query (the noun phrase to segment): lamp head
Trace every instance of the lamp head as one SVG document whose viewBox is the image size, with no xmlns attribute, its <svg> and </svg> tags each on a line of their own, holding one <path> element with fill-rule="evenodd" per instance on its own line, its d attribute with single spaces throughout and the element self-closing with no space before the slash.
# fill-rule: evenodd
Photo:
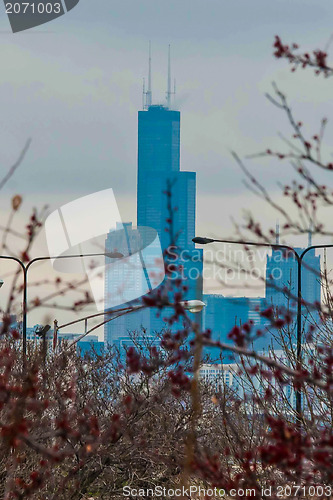
<svg viewBox="0 0 333 500">
<path fill-rule="evenodd" d="M 204 245 L 207 244 L 212 243 L 216 240 L 210 238 L 202 237 L 195 237 L 191 240 L 195 243 Z"/>
<path fill-rule="evenodd" d="M 197 313 L 201 312 L 206 305 L 203 301 L 199 300 L 188 300 L 181 302 L 181 303 L 185 310 L 189 310 L 188 311 L 193 313 Z"/>
<path fill-rule="evenodd" d="M 51 328 L 51 326 L 49 325 L 44 325 L 46 326 L 40 325 L 35 331 L 36 335 L 40 337 L 45 337 L 47 333 Z"/>
<path fill-rule="evenodd" d="M 105 255 L 106 257 L 114 259 L 119 259 L 124 257 L 124 255 L 122 253 L 118 252 L 106 252 Z"/>
</svg>

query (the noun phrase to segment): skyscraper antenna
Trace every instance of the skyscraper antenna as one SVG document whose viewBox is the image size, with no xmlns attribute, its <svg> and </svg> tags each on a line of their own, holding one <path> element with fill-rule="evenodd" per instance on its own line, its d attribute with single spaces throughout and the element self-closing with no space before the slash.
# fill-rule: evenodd
<svg viewBox="0 0 333 500">
<path fill-rule="evenodd" d="M 276 244 L 279 245 L 280 235 L 280 231 L 279 222 L 277 219 L 276 224 Z"/>
<path fill-rule="evenodd" d="M 312 246 L 312 233 L 313 231 L 312 226 L 312 222 L 310 222 L 310 224 L 308 232 L 308 247 Z"/>
<path fill-rule="evenodd" d="M 151 64 L 151 41 L 149 41 L 149 61 L 148 80 L 148 89 L 146 93 L 146 108 L 147 108 L 152 105 L 152 83 Z"/>
<path fill-rule="evenodd" d="M 171 93 L 172 95 L 171 88 L 171 58 L 170 49 L 170 45 L 169 43 L 168 50 L 168 70 L 167 89 L 167 106 L 170 110 L 171 104 Z"/>
</svg>

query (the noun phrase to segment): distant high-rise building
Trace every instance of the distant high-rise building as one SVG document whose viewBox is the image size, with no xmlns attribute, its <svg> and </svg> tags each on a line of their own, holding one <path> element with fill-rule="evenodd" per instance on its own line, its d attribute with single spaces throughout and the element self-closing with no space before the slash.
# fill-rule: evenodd
<svg viewBox="0 0 333 500">
<path fill-rule="evenodd" d="M 139 298 L 147 292 L 147 277 L 143 269 L 144 258 L 148 261 L 150 256 L 145 253 L 137 251 L 141 246 L 142 241 L 145 236 L 145 231 L 140 231 L 129 223 L 124 223 L 118 226 L 117 231 L 111 231 L 107 236 L 105 244 L 106 253 L 119 252 L 124 256 L 119 266 L 114 266 L 106 267 L 105 280 L 105 300 L 106 310 L 111 309 L 115 297 L 118 304 L 123 304 L 132 302 L 131 297 Z M 150 330 L 150 314 L 148 309 L 141 310 L 122 315 L 121 314 L 115 319 L 111 316 L 110 321 L 105 324 L 105 340 L 119 348 L 127 344 L 130 333 L 137 333 L 143 328 Z M 106 256 L 106 263 L 111 259 Z M 150 258 L 154 259 L 154 251 Z M 151 286 L 155 285 L 151 282 Z"/>
<path fill-rule="evenodd" d="M 239 366 L 236 364 L 230 364 L 224 363 L 216 364 L 210 363 L 208 364 L 204 364 L 200 367 L 199 376 L 203 382 L 207 383 L 217 392 L 221 390 L 229 390 L 230 394 L 239 398 L 244 397 L 244 389 L 239 372 Z"/>
<path fill-rule="evenodd" d="M 294 313 L 296 310 L 297 299 L 298 273 L 298 267 L 297 260 L 292 252 L 281 249 L 274 249 L 271 255 L 267 256 L 266 275 L 266 303 L 283 312 L 288 310 Z M 310 249 L 303 259 L 301 275 L 301 292 L 303 300 L 309 304 L 320 303 L 321 298 L 320 269 L 320 256 L 315 256 L 315 249 Z M 313 314 L 305 305 L 301 310 L 304 316 Z M 294 248 L 299 255 L 305 250 L 302 248 Z"/>
<path fill-rule="evenodd" d="M 214 294 L 206 294 L 202 296 L 206 306 L 203 313 L 205 329 L 210 329 L 212 333 L 212 340 L 226 343 L 233 344 L 233 340 L 229 339 L 228 335 L 234 326 L 240 326 L 250 320 L 252 321 L 254 334 L 260 328 L 261 322 L 260 311 L 263 307 L 263 298 L 239 297 L 226 297 L 222 295 Z M 213 347 L 206 347 L 204 353 L 210 357 L 212 361 L 217 361 L 221 353 L 220 349 Z M 254 345 L 256 349 L 262 348 L 262 339 L 257 339 Z M 222 354 L 227 357 L 227 353 Z"/>
<path fill-rule="evenodd" d="M 269 320 L 262 319 L 262 323 L 266 330 L 265 337 L 268 341 L 262 347 L 266 349 L 272 347 L 276 350 L 281 348 L 281 343 L 280 336 L 284 335 L 284 340 L 289 346 L 296 341 L 297 313 L 298 279 L 298 262 L 293 252 L 283 249 L 273 249 L 271 255 L 267 255 L 265 289 L 265 307 L 273 307 L 275 315 L 283 318 L 286 313 L 291 314 L 292 318 L 291 323 L 279 332 L 274 331 L 271 327 Z M 302 334 L 308 332 L 310 325 L 318 325 L 320 321 L 319 313 L 316 308 L 316 304 L 320 304 L 321 300 L 321 277 L 320 256 L 316 256 L 315 249 L 311 249 L 305 255 L 302 261 L 301 274 L 301 293 L 304 304 L 301 309 L 302 317 Z M 294 248 L 298 255 L 302 254 L 305 248 Z"/>
<path fill-rule="evenodd" d="M 293 343 L 296 330 L 296 324 L 298 273 L 297 260 L 291 251 L 286 251 L 282 249 L 273 249 L 272 254 L 267 256 L 266 271 L 265 297 L 261 298 L 239 297 L 227 297 L 211 294 L 203 295 L 207 306 L 204 310 L 204 327 L 212 330 L 212 339 L 227 342 L 231 342 L 228 338 L 228 334 L 234 326 L 252 320 L 254 327 L 254 331 L 261 330 L 263 335 L 260 335 L 254 343 L 255 350 L 274 348 L 280 348 L 279 333 L 270 327 L 270 321 L 260 315 L 260 311 L 268 307 L 273 306 L 275 313 L 282 317 L 287 312 L 291 312 L 293 319 L 287 330 L 291 336 L 290 341 Z M 315 324 L 319 322 L 319 314 L 310 304 L 320 303 L 321 297 L 320 270 L 320 256 L 315 256 L 315 249 L 311 249 L 304 257 L 301 274 L 301 288 L 302 298 L 305 303 L 302 308 L 302 330 L 306 332 L 309 324 Z M 204 350 L 214 360 L 219 354 L 218 349 L 210 347 Z M 304 248 L 294 248 L 299 255 L 303 252 Z"/>
</svg>

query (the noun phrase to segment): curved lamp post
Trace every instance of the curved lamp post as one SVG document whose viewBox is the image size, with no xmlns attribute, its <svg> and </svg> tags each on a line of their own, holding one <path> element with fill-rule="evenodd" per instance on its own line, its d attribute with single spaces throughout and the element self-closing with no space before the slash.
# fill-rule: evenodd
<svg viewBox="0 0 333 500">
<path fill-rule="evenodd" d="M 73 258 L 104 256 L 111 258 L 121 258 L 124 256 L 116 251 L 115 253 L 109 252 L 104 252 L 100 253 L 83 254 L 65 255 L 61 255 L 56 257 L 48 256 L 38 257 L 31 260 L 26 264 L 23 261 L 16 257 L 10 256 L 1 256 L 0 254 L 0 259 L 16 261 L 20 266 L 23 273 L 23 289 L 22 312 L 23 319 L 22 323 L 23 345 L 23 362 L 25 363 L 26 359 L 27 343 L 27 281 L 29 268 L 36 262 L 40 261 Z"/>
<path fill-rule="evenodd" d="M 246 246 L 268 247 L 273 249 L 286 249 L 292 252 L 297 261 L 297 337 L 296 341 L 297 349 L 296 357 L 297 365 L 297 370 L 301 370 L 302 356 L 302 317 L 301 313 L 302 309 L 302 282 L 301 277 L 302 262 L 305 255 L 312 249 L 325 248 L 329 248 L 333 247 L 333 244 L 321 245 L 312 245 L 308 247 L 299 255 L 294 248 L 287 245 L 264 243 L 240 240 L 229 240 L 215 239 L 204 237 L 196 237 L 191 240 L 195 243 L 204 245 L 212 243 L 242 244 Z M 302 392 L 300 388 L 296 388 L 295 392 L 296 402 L 296 413 L 298 425 L 300 426 L 303 417 L 302 412 Z"/>
<path fill-rule="evenodd" d="M 57 339 L 57 335 L 59 330 L 66 327 L 76 324 L 83 321 L 85 322 L 85 333 L 81 335 L 70 344 L 69 347 L 73 345 L 78 342 L 87 335 L 104 324 L 126 314 L 140 310 L 147 306 L 141 305 L 137 305 L 135 306 L 130 306 L 118 309 L 108 312 L 97 313 L 92 315 L 86 316 L 77 320 L 72 321 L 68 323 L 58 326 L 56 319 L 54 322 L 54 339 Z M 191 300 L 186 300 L 180 302 L 184 309 L 192 313 L 200 313 L 206 305 L 203 301 L 195 299 Z M 110 318 L 94 327 L 90 330 L 87 330 L 87 320 L 101 316 L 111 314 L 118 313 L 117 316 Z M 167 306 L 174 306 L 171 302 L 170 304 L 164 304 Z"/>
</svg>

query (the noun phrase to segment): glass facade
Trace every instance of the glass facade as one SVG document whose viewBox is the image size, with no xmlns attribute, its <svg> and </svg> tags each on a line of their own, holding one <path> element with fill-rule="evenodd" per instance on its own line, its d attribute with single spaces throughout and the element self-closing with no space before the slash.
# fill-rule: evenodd
<svg viewBox="0 0 333 500">
<path fill-rule="evenodd" d="M 266 306 L 273 306 L 276 312 L 281 316 L 288 311 L 293 315 L 294 320 L 291 329 L 295 335 L 296 327 L 296 320 L 298 285 L 298 269 L 297 260 L 292 252 L 276 249 L 267 257 L 266 274 Z M 315 324 L 319 322 L 319 314 L 314 308 L 309 306 L 321 302 L 321 277 L 320 256 L 315 256 L 315 249 L 311 249 L 304 257 L 302 261 L 301 278 L 301 292 L 304 305 L 302 308 L 302 331 L 306 331 L 309 324 Z M 304 250 L 304 248 L 294 248 L 299 256 Z"/>
<path fill-rule="evenodd" d="M 267 257 L 266 274 L 266 302 L 276 307 L 295 310 L 295 299 L 292 297 L 297 297 L 297 260 L 292 252 L 276 249 Z M 301 287 L 303 299 L 309 303 L 320 302 L 321 297 L 320 274 L 320 256 L 315 256 L 315 249 L 312 249 L 304 256 L 301 276 L 302 280 Z M 294 248 L 299 256 L 304 250 L 304 248 Z"/>
<path fill-rule="evenodd" d="M 195 212 L 196 176 L 195 172 L 180 172 L 180 112 L 171 110 L 163 106 L 150 106 L 147 111 L 140 111 L 138 115 L 138 173 L 137 196 L 137 216 L 138 226 L 145 226 L 152 227 L 158 231 L 163 250 L 175 242 L 180 248 L 189 248 L 194 246 L 192 240 L 195 235 Z M 173 225 L 173 235 L 176 241 L 171 241 L 172 237 L 166 230 L 169 226 L 170 212 L 167 205 L 168 201 L 166 194 L 169 185 L 171 189 L 171 207 L 173 211 L 172 221 Z"/>
<path fill-rule="evenodd" d="M 138 113 L 138 165 L 137 188 L 137 224 L 139 229 L 141 226 L 154 228 L 158 233 L 163 251 L 172 245 L 177 247 L 173 252 L 179 256 L 171 260 L 179 270 L 176 275 L 167 278 L 170 286 L 180 275 L 187 290 L 183 298 L 192 299 L 202 299 L 202 276 L 203 260 L 202 251 L 194 249 L 192 239 L 195 235 L 196 176 L 195 172 L 188 172 L 180 171 L 180 112 L 172 110 L 164 106 L 153 105 Z M 139 312 L 132 313 L 106 323 L 105 332 L 105 341 L 125 346 L 129 345 L 127 341 L 132 331 L 143 331 L 147 334 L 154 335 L 169 326 L 164 319 L 172 312 L 165 309 L 160 316 L 156 309 L 152 308 Z M 181 324 L 174 324 L 173 329 L 183 328 Z M 195 319 L 201 323 L 201 314 L 197 314 Z M 106 279 L 106 289 L 111 279 L 109 275 Z M 167 197 L 167 190 L 171 191 L 171 198 Z M 169 296 L 172 302 L 173 291 Z"/>
<path fill-rule="evenodd" d="M 212 340 L 225 343 L 234 344 L 233 340 L 228 338 L 228 334 L 234 326 L 240 326 L 250 320 L 253 321 L 254 333 L 260 326 L 261 321 L 260 312 L 263 302 L 263 298 L 233 297 L 226 297 L 222 295 L 212 294 L 206 294 L 202 297 L 206 305 L 204 309 L 204 323 L 205 329 L 210 329 L 212 333 Z M 221 351 L 213 347 L 205 347 L 205 354 L 209 356 L 212 361 L 217 361 Z M 255 343 L 255 348 L 262 348 L 262 340 L 258 339 Z M 227 352 L 223 356 L 228 357 Z M 232 354 L 230 359 L 234 359 Z"/>
</svg>

